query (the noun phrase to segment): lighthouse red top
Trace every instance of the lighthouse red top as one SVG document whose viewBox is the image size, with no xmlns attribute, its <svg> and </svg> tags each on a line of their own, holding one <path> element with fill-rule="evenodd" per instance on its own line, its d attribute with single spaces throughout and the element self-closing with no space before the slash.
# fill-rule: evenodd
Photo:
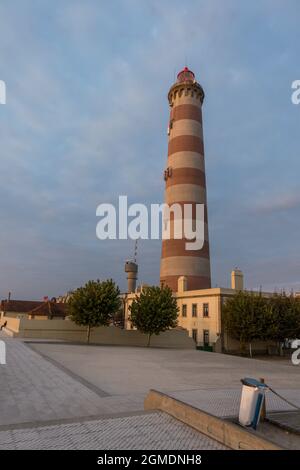
<svg viewBox="0 0 300 470">
<path fill-rule="evenodd" d="M 195 75 L 192 71 L 187 68 L 189 67 L 184 67 L 184 69 L 179 72 L 177 76 L 177 82 L 180 83 L 185 82 L 189 82 L 193 83 L 195 80 Z"/>
</svg>

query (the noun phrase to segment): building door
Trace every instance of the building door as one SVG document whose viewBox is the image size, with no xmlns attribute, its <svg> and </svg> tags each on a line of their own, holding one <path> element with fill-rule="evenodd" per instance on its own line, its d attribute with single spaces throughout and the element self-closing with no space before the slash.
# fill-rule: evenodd
<svg viewBox="0 0 300 470">
<path fill-rule="evenodd" d="M 209 330 L 203 330 L 203 343 L 204 347 L 205 347 L 209 346 Z"/>
<path fill-rule="evenodd" d="M 197 329 L 192 329 L 192 337 L 196 344 L 197 344 L 198 340 L 198 333 Z"/>
</svg>

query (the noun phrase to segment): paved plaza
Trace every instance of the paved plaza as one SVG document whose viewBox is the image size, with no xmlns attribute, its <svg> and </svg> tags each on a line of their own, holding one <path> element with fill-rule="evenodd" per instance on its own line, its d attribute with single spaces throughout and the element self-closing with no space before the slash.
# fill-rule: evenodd
<svg viewBox="0 0 300 470">
<path fill-rule="evenodd" d="M 92 448 L 105 449 L 116 448 L 173 449 L 218 448 L 218 444 L 163 413 L 152 412 L 144 413 L 143 400 L 151 388 L 165 392 L 187 403 L 221 417 L 237 416 L 241 387 L 240 378 L 247 376 L 264 377 L 266 382 L 295 404 L 300 406 L 300 368 L 289 363 L 255 360 L 193 350 L 175 350 L 98 346 L 74 345 L 56 342 L 35 342 L 25 343 L 21 340 L 10 338 L 1 333 L 0 339 L 5 341 L 7 349 L 7 365 L 0 367 L 0 448 Z M 268 392 L 267 405 L 269 411 L 290 411 L 292 407 Z M 121 438 L 118 429 L 123 429 Z"/>
<path fill-rule="evenodd" d="M 32 348 L 55 361 L 99 388 L 109 395 L 128 395 L 138 393 L 146 394 L 150 388 L 158 389 L 162 391 L 175 391 L 195 389 L 240 389 L 241 384 L 240 379 L 244 377 L 264 377 L 266 382 L 275 388 L 300 390 L 300 366 L 294 366 L 291 362 L 283 364 L 276 362 L 251 359 L 234 356 L 194 350 L 181 350 L 152 348 L 95 346 L 58 344 L 40 342 L 31 344 Z"/>
<path fill-rule="evenodd" d="M 92 449 L 117 450 L 155 450 L 226 450 L 226 447 L 202 434 L 194 430 L 188 426 L 163 413 L 154 412 L 140 415 L 118 418 L 110 418 L 66 424 L 9 430 L 0 432 L 0 449 L 32 449 L 39 450 L 72 449 L 87 450 Z"/>
</svg>

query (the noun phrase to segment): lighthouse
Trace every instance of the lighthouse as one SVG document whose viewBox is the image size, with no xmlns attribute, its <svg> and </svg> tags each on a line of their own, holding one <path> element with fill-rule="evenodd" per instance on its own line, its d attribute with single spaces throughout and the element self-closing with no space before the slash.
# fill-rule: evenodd
<svg viewBox="0 0 300 470">
<path fill-rule="evenodd" d="M 204 149 L 202 118 L 202 106 L 204 99 L 204 90 L 196 80 L 193 72 L 186 67 L 177 75 L 177 80 L 171 87 L 168 94 L 168 99 L 170 107 L 170 118 L 168 128 L 168 159 L 166 169 L 164 173 L 165 185 L 165 203 L 169 206 L 180 204 L 184 215 L 184 204 L 190 204 L 192 209 L 192 218 L 196 219 L 196 204 L 204 204 L 204 243 L 201 249 L 193 250 L 187 250 L 187 239 L 183 237 L 179 239 L 171 235 L 169 239 L 163 239 L 162 244 L 160 275 L 160 284 L 169 286 L 173 291 L 178 291 L 178 278 L 184 279 L 187 290 L 207 289 L 211 287 L 210 257 L 209 248 L 208 221 Z"/>
</svg>

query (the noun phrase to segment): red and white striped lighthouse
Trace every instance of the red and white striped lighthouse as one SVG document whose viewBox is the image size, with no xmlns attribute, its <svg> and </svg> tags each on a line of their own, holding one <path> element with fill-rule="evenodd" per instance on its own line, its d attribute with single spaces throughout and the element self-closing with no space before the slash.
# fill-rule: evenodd
<svg viewBox="0 0 300 470">
<path fill-rule="evenodd" d="M 173 291 L 177 291 L 178 285 L 178 277 L 186 276 L 188 290 L 205 289 L 211 287 L 209 244 L 205 169 L 202 118 L 202 105 L 204 98 L 204 92 L 200 84 L 196 82 L 194 73 L 186 67 L 178 74 L 176 83 L 169 89 L 168 98 L 171 110 L 168 132 L 169 136 L 168 149 L 168 161 L 165 173 L 166 186 L 165 191 L 165 203 L 170 206 L 176 203 L 180 205 L 183 211 L 184 204 L 192 204 L 193 219 L 196 213 L 196 204 L 204 204 L 204 244 L 201 250 L 187 250 L 185 244 L 189 241 L 184 238 L 180 239 L 170 238 L 162 241 L 162 248 L 160 274 L 160 282 L 170 287 Z"/>
</svg>

